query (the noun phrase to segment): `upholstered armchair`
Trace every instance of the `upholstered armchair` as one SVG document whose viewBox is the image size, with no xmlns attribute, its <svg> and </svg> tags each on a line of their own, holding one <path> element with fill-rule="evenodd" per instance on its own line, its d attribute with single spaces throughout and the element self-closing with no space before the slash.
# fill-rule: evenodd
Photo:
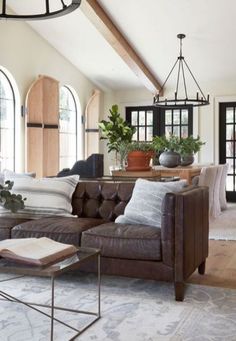
<svg viewBox="0 0 236 341">
<path fill-rule="evenodd" d="M 219 165 L 206 167 L 203 167 L 199 176 L 193 179 L 193 185 L 205 186 L 209 187 L 209 215 L 212 219 L 218 217 L 221 213 L 221 211 L 227 209 L 226 192 L 226 180 L 228 168 L 228 164 Z"/>
</svg>

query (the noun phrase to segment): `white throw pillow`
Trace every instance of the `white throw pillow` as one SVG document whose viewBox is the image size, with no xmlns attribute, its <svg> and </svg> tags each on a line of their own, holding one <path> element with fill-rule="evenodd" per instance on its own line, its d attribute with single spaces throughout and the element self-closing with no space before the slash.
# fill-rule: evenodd
<svg viewBox="0 0 236 341">
<path fill-rule="evenodd" d="M 15 178 L 12 193 L 21 194 L 23 198 L 26 198 L 25 204 L 25 208 L 14 214 L 10 211 L 0 207 L 0 214 L 5 216 L 14 217 L 19 217 L 31 219 L 35 219 L 47 216 L 71 216 L 72 210 L 71 200 L 74 191 L 79 180 L 79 174 L 66 177 L 61 177 L 38 179 L 32 179 L 31 177 L 23 178 Z"/>
<path fill-rule="evenodd" d="M 35 178 L 36 174 L 35 172 L 18 173 L 15 172 L 7 169 L 4 169 L 3 172 L 4 176 L 4 180 L 7 181 L 7 180 L 14 181 L 15 178 L 25 178 L 30 177 Z"/>
<path fill-rule="evenodd" d="M 183 180 L 174 182 L 169 182 L 165 183 L 161 182 L 155 182 L 142 179 L 138 179 L 135 184 L 131 198 L 125 209 L 124 214 L 117 217 L 115 221 L 116 223 L 131 224 L 141 224 L 154 226 L 161 227 L 161 214 L 162 202 L 166 194 L 170 192 L 176 192 L 180 191 L 187 185 L 187 181 Z"/>
</svg>

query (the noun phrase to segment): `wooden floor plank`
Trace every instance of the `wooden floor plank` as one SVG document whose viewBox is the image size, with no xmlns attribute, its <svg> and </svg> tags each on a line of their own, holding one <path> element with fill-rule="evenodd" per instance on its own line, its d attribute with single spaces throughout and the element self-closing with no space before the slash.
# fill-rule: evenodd
<svg viewBox="0 0 236 341">
<path fill-rule="evenodd" d="M 215 240 L 209 240 L 209 256 L 206 262 L 206 270 L 205 275 L 199 275 L 197 271 L 188 279 L 188 283 L 192 283 L 220 287 L 236 289 L 236 241 L 229 241 L 221 240 L 223 241 Z"/>
</svg>

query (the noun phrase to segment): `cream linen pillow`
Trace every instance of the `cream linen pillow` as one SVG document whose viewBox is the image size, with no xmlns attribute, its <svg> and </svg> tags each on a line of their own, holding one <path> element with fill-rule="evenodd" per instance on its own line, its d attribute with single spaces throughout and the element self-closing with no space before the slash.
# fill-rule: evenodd
<svg viewBox="0 0 236 341">
<path fill-rule="evenodd" d="M 227 209 L 226 192 L 226 181 L 228 170 L 228 164 L 220 165 L 221 168 L 222 166 L 222 175 L 220 180 L 219 197 L 221 210 L 223 210 Z"/>
<path fill-rule="evenodd" d="M 49 216 L 70 216 L 71 218 L 72 208 L 71 201 L 73 193 L 79 180 L 79 175 L 71 175 L 73 176 L 54 178 L 32 179 L 31 177 L 23 178 L 15 178 L 12 193 L 21 194 L 23 198 L 26 198 L 25 205 L 25 209 L 21 210 L 14 214 L 0 206 L 0 214 L 5 216 L 21 218 L 34 219 Z"/>
</svg>

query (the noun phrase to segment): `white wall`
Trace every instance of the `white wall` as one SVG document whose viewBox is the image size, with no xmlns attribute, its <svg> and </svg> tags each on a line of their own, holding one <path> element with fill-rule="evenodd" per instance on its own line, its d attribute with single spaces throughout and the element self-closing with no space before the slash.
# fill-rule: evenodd
<svg viewBox="0 0 236 341">
<path fill-rule="evenodd" d="M 1 48 L 0 57 L 0 65 L 6 68 L 13 76 L 19 88 L 20 104 L 24 104 L 26 94 L 31 83 L 40 75 L 47 75 L 56 79 L 62 84 L 70 85 L 77 92 L 80 102 L 82 115 L 84 113 L 85 107 L 88 100 L 92 93 L 92 91 L 95 87 L 82 73 L 69 62 L 42 38 L 28 25 L 24 22 L 10 21 L 4 21 L 0 20 L 0 44 Z M 18 134 L 19 141 L 16 141 L 16 152 L 18 157 L 18 161 L 16 165 L 16 171 L 24 171 L 24 118 L 20 117 L 20 109 L 17 113 L 17 122 L 21 129 L 21 134 Z"/>
</svg>

